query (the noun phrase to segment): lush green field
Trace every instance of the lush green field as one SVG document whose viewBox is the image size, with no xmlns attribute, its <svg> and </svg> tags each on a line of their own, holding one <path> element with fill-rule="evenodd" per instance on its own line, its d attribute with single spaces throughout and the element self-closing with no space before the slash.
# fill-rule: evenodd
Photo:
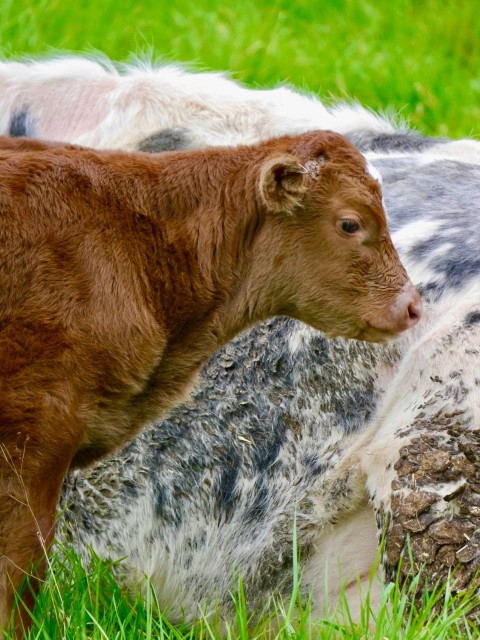
<svg viewBox="0 0 480 640">
<path fill-rule="evenodd" d="M 216 3 L 212 0 L 177 0 L 173 2 L 134 0 L 83 0 L 76 2 L 64 0 L 0 0 L 0 50 L 4 55 L 43 54 L 54 50 L 101 51 L 116 59 L 124 60 L 131 54 L 151 53 L 160 59 L 194 62 L 199 69 L 228 70 L 238 79 L 252 85 L 270 86 L 286 81 L 324 96 L 351 97 L 374 109 L 395 109 L 423 131 L 455 137 L 480 134 L 480 23 L 477 0 L 448 3 L 437 0 L 396 0 L 388 3 L 366 0 L 238 0 L 233 3 Z"/>
<path fill-rule="evenodd" d="M 353 98 L 374 109 L 394 110 L 424 132 L 455 137 L 480 135 L 480 25 L 478 0 L 447 3 L 437 0 L 398 0 L 389 3 L 347 0 L 238 0 L 234 3 L 215 3 L 211 0 L 179 0 L 170 3 L 120 0 L 0 0 L 0 52 L 5 57 L 52 54 L 59 51 L 102 52 L 117 60 L 127 60 L 133 55 L 149 55 L 164 61 L 177 60 L 194 64 L 197 69 L 228 70 L 239 80 L 253 86 L 273 86 L 284 81 L 327 98 Z M 102 639 L 184 637 L 180 630 L 173 629 L 156 614 L 152 598 L 131 600 L 123 596 L 102 563 L 87 575 L 74 560 L 74 569 L 63 572 L 61 562 L 54 562 L 58 574 L 51 573 L 35 611 L 36 622 L 30 638 L 89 638 Z M 285 603 L 285 626 L 279 630 L 278 638 L 308 637 L 339 638 L 476 638 L 478 633 L 459 626 L 458 617 L 464 604 L 449 601 L 448 592 L 438 595 L 444 606 L 440 614 L 433 614 L 430 599 L 419 613 L 409 610 L 408 594 L 401 594 L 392 586 L 384 599 L 393 594 L 395 606 L 374 612 L 379 621 L 374 631 L 367 603 L 362 625 L 338 624 L 332 619 L 313 624 L 306 608 L 295 631 L 291 622 L 291 603 Z M 238 630 L 231 637 L 255 637 L 255 632 L 247 631 L 247 614 L 238 600 Z M 211 637 L 206 623 L 194 635 L 199 638 Z"/>
</svg>

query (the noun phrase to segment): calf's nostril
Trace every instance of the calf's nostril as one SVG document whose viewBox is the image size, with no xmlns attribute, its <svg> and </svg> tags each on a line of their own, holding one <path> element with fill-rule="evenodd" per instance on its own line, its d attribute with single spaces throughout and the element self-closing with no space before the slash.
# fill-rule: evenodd
<svg viewBox="0 0 480 640">
<path fill-rule="evenodd" d="M 411 303 L 408 307 L 407 311 L 408 313 L 408 317 L 411 323 L 415 323 L 420 319 L 422 310 L 422 307 L 421 303 Z"/>
</svg>

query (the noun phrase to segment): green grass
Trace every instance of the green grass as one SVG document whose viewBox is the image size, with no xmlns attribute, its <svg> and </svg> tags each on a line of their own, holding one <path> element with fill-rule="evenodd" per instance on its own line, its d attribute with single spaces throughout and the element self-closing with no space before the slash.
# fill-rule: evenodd
<svg viewBox="0 0 480 640">
<path fill-rule="evenodd" d="M 0 4 L 0 51 L 9 56 L 50 53 L 54 50 L 101 51 L 114 58 L 124 60 L 131 54 L 150 52 L 161 59 L 194 62 L 199 69 L 229 70 L 235 78 L 252 85 L 270 86 L 286 81 L 324 96 L 351 97 L 374 109 L 394 109 L 410 119 L 413 125 L 426 132 L 456 137 L 480 134 L 480 23 L 477 0 L 448 3 L 438 0 L 394 0 L 388 3 L 370 0 L 239 0 L 234 3 L 216 3 L 212 0 L 178 0 L 174 2 L 117 0 L 83 0 L 76 2 L 64 0 L 3 0 Z"/>
<path fill-rule="evenodd" d="M 341 603 L 336 614 L 326 619 L 313 619 L 310 604 L 299 600 L 299 574 L 296 566 L 294 577 L 294 589 L 290 600 L 286 602 L 273 598 L 265 606 L 265 614 L 260 621 L 253 624 L 240 580 L 231 596 L 235 604 L 235 622 L 226 629 L 226 640 L 314 640 L 336 640 L 340 638 L 364 640 L 454 640 L 478 639 L 478 630 L 465 616 L 478 601 L 467 594 L 453 597 L 448 584 L 439 587 L 431 593 L 425 592 L 421 606 L 417 610 L 413 604 L 413 593 L 422 586 L 422 576 L 417 576 L 405 591 L 392 583 L 385 588 L 381 605 L 375 610 L 371 608 L 367 593 L 359 624 L 352 622 L 345 597 Z M 216 635 L 212 620 L 201 619 L 195 628 L 173 626 L 159 613 L 153 590 L 147 590 L 147 595 L 127 596 L 112 575 L 111 564 L 94 557 L 91 568 L 87 573 L 72 550 L 65 550 L 63 557 L 53 557 L 51 570 L 38 598 L 33 614 L 33 625 L 27 640 L 138 640 L 214 640 Z M 275 629 L 269 624 L 274 614 L 280 622 Z M 14 640 L 9 636 L 4 640 Z"/>
<path fill-rule="evenodd" d="M 425 133 L 455 137 L 480 136 L 480 25 L 478 0 L 449 3 L 438 0 L 398 0 L 393 2 L 341 0 L 238 0 L 234 3 L 216 3 L 211 0 L 137 1 L 117 0 L 0 0 L 0 53 L 5 57 L 37 56 L 61 52 L 102 52 L 117 60 L 127 60 L 133 55 L 150 55 L 163 61 L 179 60 L 201 69 L 228 70 L 235 78 L 252 86 L 273 86 L 283 81 L 326 98 L 352 98 L 376 110 L 389 109 L 400 114 Z M 35 623 L 29 638 L 41 640 L 57 638 L 88 639 L 210 638 L 209 625 L 205 620 L 194 633 L 172 626 L 157 613 L 154 596 L 128 598 L 113 579 L 109 565 L 98 560 L 87 574 L 73 555 L 68 554 L 68 567 L 57 557 L 34 611 Z M 385 590 L 383 603 L 378 611 L 370 612 L 367 601 L 360 626 L 331 619 L 312 622 L 307 602 L 294 626 L 292 618 L 297 601 L 270 604 L 282 612 L 282 623 L 277 638 L 371 638 L 377 640 L 403 638 L 477 638 L 479 633 L 470 629 L 461 616 L 470 605 L 465 598 L 452 598 L 447 587 L 428 597 L 419 612 L 411 606 L 411 595 L 390 584 Z M 245 639 L 266 636 L 261 627 L 252 630 L 241 589 L 236 595 L 237 629 L 230 631 L 230 637 Z M 434 612 L 435 598 L 442 604 L 439 614 Z M 377 621 L 376 630 L 370 629 L 373 618 Z"/>
</svg>

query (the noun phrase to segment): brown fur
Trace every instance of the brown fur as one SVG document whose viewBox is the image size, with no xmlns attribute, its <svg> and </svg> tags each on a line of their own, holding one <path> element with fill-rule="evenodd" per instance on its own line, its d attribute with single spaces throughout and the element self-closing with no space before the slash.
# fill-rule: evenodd
<svg viewBox="0 0 480 640">
<path fill-rule="evenodd" d="M 329 132 L 316 132 L 297 137 L 287 137 L 251 147 L 164 154 L 160 156 L 107 152 L 14 139 L 0 139 L 0 439 L 2 447 L 0 469 L 0 625 L 8 621 L 14 593 L 24 573 L 43 560 L 54 530 L 54 513 L 62 480 L 69 466 L 87 464 L 130 439 L 145 422 L 157 418 L 183 397 L 199 367 L 215 350 L 250 324 L 281 313 L 306 321 L 329 334 L 382 341 L 415 323 L 419 310 L 418 295 L 411 286 L 388 235 L 379 184 L 367 173 L 364 158 L 340 136 Z M 357 234 L 346 234 L 339 228 L 339 218 L 356 218 L 361 226 Z M 45 567 L 39 566 L 36 575 L 41 578 Z"/>
</svg>

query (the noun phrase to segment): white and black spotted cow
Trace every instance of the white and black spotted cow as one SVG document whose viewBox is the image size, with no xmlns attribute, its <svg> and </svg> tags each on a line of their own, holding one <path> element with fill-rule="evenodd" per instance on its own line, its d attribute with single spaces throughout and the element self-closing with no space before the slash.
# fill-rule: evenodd
<svg viewBox="0 0 480 640">
<path fill-rule="evenodd" d="M 402 574 L 408 580 L 422 563 L 432 581 L 444 578 L 456 565 L 457 588 L 473 585 L 480 562 L 480 428 L 480 265 L 478 216 L 480 212 L 480 142 L 428 139 L 357 107 L 339 106 L 326 109 L 320 101 L 285 88 L 266 91 L 249 90 L 217 74 L 192 74 L 175 67 L 127 69 L 124 74 L 90 61 L 73 59 L 25 64 L 8 62 L 0 66 L 0 132 L 65 140 L 87 145 L 152 151 L 251 142 L 271 136 L 326 127 L 345 134 L 361 148 L 380 175 L 394 240 L 412 278 L 425 295 L 425 317 L 416 329 L 393 346 L 383 347 L 339 340 L 330 341 L 299 323 L 281 318 L 258 326 L 223 349 L 205 368 L 199 388 L 189 403 L 150 429 L 118 455 L 86 472 L 73 472 L 64 486 L 61 539 L 70 541 L 87 560 L 91 546 L 101 557 L 125 558 L 119 569 L 130 587 L 147 575 L 156 589 L 159 603 L 173 621 L 197 619 L 201 608 L 218 609 L 228 621 L 234 611 L 230 592 L 236 571 L 242 574 L 250 611 L 258 611 L 272 592 L 288 595 L 291 588 L 293 531 L 296 524 L 304 594 L 313 593 L 314 614 L 323 612 L 326 589 L 332 605 L 344 583 L 353 613 L 360 607 L 356 575 L 366 589 L 377 551 L 377 539 L 387 522 L 387 541 L 381 565 L 385 578 L 393 578 L 402 557 Z M 381 586 L 374 582 L 371 597 L 378 600 Z"/>
</svg>

